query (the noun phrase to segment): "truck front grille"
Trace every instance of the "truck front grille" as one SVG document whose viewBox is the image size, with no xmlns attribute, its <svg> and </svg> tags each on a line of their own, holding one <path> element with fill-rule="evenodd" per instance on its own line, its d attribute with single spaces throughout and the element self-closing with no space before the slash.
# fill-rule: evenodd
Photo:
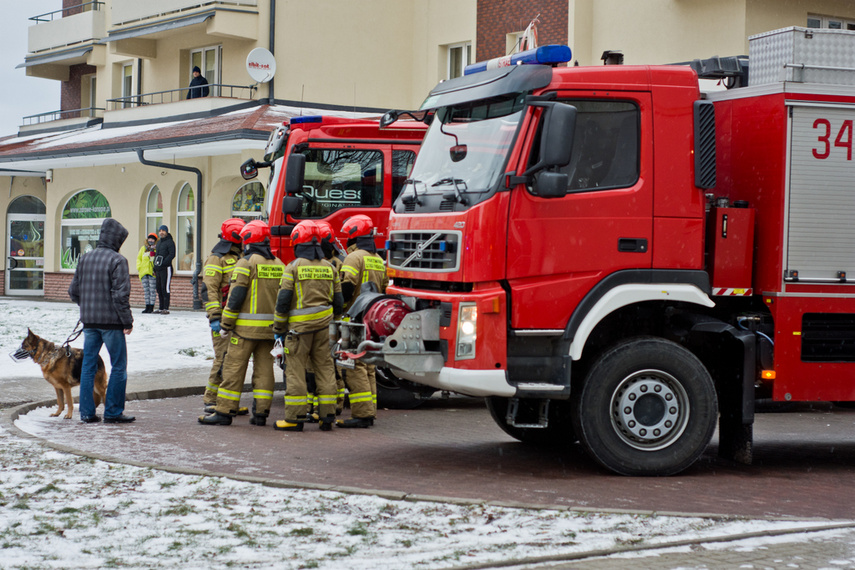
<svg viewBox="0 0 855 570">
<path fill-rule="evenodd" d="M 403 270 L 437 272 L 452 272 L 459 270 L 461 232 L 434 232 L 428 231 L 416 232 L 394 231 L 390 233 L 389 249 L 389 267 Z"/>
</svg>

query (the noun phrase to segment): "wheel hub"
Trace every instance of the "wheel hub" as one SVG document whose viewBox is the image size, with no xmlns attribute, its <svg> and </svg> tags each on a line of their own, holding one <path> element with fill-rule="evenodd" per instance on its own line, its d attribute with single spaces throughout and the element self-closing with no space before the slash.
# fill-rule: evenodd
<svg viewBox="0 0 855 570">
<path fill-rule="evenodd" d="M 638 449 L 652 450 L 664 448 L 680 436 L 685 428 L 688 412 L 688 398 L 680 383 L 670 374 L 656 370 L 644 370 L 630 375 L 619 384 L 612 397 L 612 422 L 616 431 L 625 442 Z"/>
</svg>

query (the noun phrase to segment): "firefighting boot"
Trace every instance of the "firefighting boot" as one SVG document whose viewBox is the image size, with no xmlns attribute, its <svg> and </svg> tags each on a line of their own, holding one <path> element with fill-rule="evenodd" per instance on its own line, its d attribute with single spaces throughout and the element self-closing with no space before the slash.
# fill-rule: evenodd
<svg viewBox="0 0 855 570">
<path fill-rule="evenodd" d="M 198 422 L 204 425 L 231 425 L 232 421 L 232 417 L 230 415 L 222 414 L 218 412 L 213 413 L 208 415 L 201 416 L 198 418 Z"/>
<path fill-rule="evenodd" d="M 214 403 L 210 404 L 204 404 L 204 412 L 206 415 L 215 413 L 216 409 L 216 405 L 217 404 Z"/>
<path fill-rule="evenodd" d="M 303 432 L 303 422 L 292 422 L 285 420 L 280 420 L 275 422 L 274 429 L 281 431 Z"/>
<path fill-rule="evenodd" d="M 250 418 L 249 423 L 253 425 L 260 426 L 265 426 L 268 414 L 254 413 L 252 417 Z"/>
<path fill-rule="evenodd" d="M 344 420 L 336 420 L 337 427 L 342 428 L 369 428 L 372 424 L 371 419 L 367 418 L 352 418 L 354 417 Z"/>
<path fill-rule="evenodd" d="M 333 423 L 335 423 L 335 415 L 330 414 L 321 419 L 320 420 L 319 427 L 321 431 L 331 431 Z"/>
</svg>

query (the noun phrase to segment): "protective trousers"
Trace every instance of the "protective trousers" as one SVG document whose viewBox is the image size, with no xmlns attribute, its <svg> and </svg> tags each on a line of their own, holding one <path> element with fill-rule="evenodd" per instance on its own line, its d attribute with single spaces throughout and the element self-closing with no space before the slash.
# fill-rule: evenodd
<svg viewBox="0 0 855 570">
<path fill-rule="evenodd" d="M 229 340 L 229 344 L 222 367 L 222 381 L 219 387 L 216 403 L 216 413 L 235 416 L 239 408 L 241 394 L 250 356 L 253 360 L 252 388 L 256 415 L 268 415 L 271 405 L 275 381 L 273 369 L 274 359 L 270 353 L 274 344 L 273 340 L 244 339 L 232 333 Z"/>
<path fill-rule="evenodd" d="M 310 364 L 314 371 L 318 398 L 317 412 L 320 418 L 336 414 L 336 391 L 334 365 L 329 346 L 329 337 L 328 328 L 317 331 L 298 334 L 290 334 L 285 338 L 286 364 L 285 421 L 291 423 L 306 416 L 308 409 L 306 370 Z"/>
<path fill-rule="evenodd" d="M 375 367 L 357 360 L 354 368 L 345 371 L 344 378 L 348 390 L 352 418 L 374 418 L 376 414 L 376 386 Z"/>
<path fill-rule="evenodd" d="M 222 382 L 222 369 L 225 357 L 229 344 L 229 333 L 224 331 L 217 333 L 212 331 L 212 342 L 214 350 L 214 358 L 203 400 L 205 406 L 212 405 L 216 403 L 219 387 Z"/>
</svg>

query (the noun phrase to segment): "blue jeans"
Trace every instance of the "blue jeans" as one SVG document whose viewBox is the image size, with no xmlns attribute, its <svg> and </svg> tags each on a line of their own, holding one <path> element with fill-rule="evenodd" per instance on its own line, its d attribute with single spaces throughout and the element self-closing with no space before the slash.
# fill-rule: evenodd
<svg viewBox="0 0 855 570">
<path fill-rule="evenodd" d="M 127 375 L 126 369 L 127 363 L 127 350 L 124 330 L 84 328 L 84 354 L 80 382 L 79 411 L 81 418 L 94 416 L 96 411 L 93 397 L 94 379 L 97 368 L 98 357 L 102 344 L 106 346 L 111 360 L 111 371 L 106 392 L 104 417 L 118 417 L 124 413 Z"/>
</svg>

